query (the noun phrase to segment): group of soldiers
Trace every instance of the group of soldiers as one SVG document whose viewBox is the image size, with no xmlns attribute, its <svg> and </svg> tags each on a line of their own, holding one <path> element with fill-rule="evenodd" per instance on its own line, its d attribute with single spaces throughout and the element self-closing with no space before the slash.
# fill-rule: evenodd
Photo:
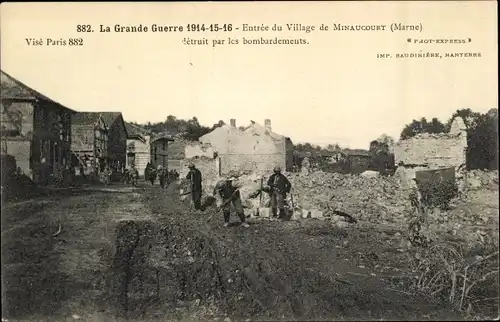
<svg viewBox="0 0 500 322">
<path fill-rule="evenodd" d="M 156 170 L 150 163 L 148 163 L 145 170 L 144 176 L 145 180 L 148 180 L 153 186 L 157 178 L 159 180 L 160 186 L 163 188 L 171 182 L 176 180 L 179 176 L 178 172 L 174 170 L 168 171 L 160 165 Z M 125 169 L 123 174 L 124 180 L 127 184 L 131 184 L 136 187 L 139 176 L 139 172 L 133 163 L 129 168 Z"/>
<path fill-rule="evenodd" d="M 218 208 L 222 209 L 224 220 L 224 227 L 228 227 L 230 220 L 230 205 L 232 204 L 237 215 L 242 223 L 243 227 L 248 227 L 245 218 L 239 187 L 233 183 L 240 176 L 235 172 L 231 172 L 225 178 L 217 182 L 213 191 L 213 195 L 216 199 Z M 276 166 L 273 170 L 273 174 L 269 177 L 266 188 L 261 186 L 260 193 L 266 192 L 270 194 L 272 214 L 274 219 L 282 219 L 286 218 L 285 208 L 286 196 L 290 191 L 292 186 L 290 182 L 282 172 L 280 167 Z M 186 178 L 190 183 L 191 195 L 194 206 L 197 211 L 203 211 L 201 202 L 202 192 L 202 175 L 192 162 L 189 166 L 189 171 Z"/>
<path fill-rule="evenodd" d="M 177 179 L 180 176 L 176 170 L 172 170 L 168 171 L 168 170 L 159 165 L 156 170 L 150 163 L 147 163 L 145 171 L 145 179 L 151 182 L 152 186 L 158 178 L 161 188 L 163 188 L 171 182 Z"/>
<path fill-rule="evenodd" d="M 243 227 L 248 227 L 241 198 L 240 187 L 234 183 L 240 176 L 237 172 L 232 171 L 224 178 L 216 183 L 213 193 L 218 209 L 222 210 L 224 221 L 224 227 L 229 227 L 231 206 L 232 205 Z M 259 193 L 269 193 L 270 197 L 270 204 L 273 219 L 285 219 L 287 215 L 285 210 L 287 194 L 290 192 L 292 186 L 289 180 L 282 172 L 280 166 L 275 166 L 272 174 L 269 178 L 265 187 L 260 188 Z M 194 207 L 197 212 L 203 212 L 204 208 L 202 204 L 202 175 L 200 170 L 192 163 L 188 165 L 189 171 L 185 178 L 189 183 L 191 196 Z M 158 177 L 160 185 L 163 188 L 171 182 L 179 179 L 179 173 L 174 170 L 168 171 L 161 166 L 155 169 L 149 162 L 145 170 L 144 177 L 153 185 Z M 136 186 L 139 175 L 139 171 L 132 164 L 129 169 L 125 169 L 124 173 L 124 177 L 127 183 L 131 183 Z"/>
</svg>

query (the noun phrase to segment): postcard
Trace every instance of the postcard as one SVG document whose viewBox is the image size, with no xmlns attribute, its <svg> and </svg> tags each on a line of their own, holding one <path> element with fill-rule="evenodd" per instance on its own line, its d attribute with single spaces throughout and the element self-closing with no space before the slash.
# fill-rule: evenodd
<svg viewBox="0 0 500 322">
<path fill-rule="evenodd" d="M 496 1 L 245 1 L 237 2 L 60 2 L 1 3 L 1 74 L 2 321 L 221 321 L 465 320 L 498 318 L 498 199 L 498 42 Z"/>
</svg>

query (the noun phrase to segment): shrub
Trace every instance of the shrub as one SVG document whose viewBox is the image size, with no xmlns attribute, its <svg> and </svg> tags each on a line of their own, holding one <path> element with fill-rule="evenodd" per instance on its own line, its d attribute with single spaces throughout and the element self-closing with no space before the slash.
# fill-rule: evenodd
<svg viewBox="0 0 500 322">
<path fill-rule="evenodd" d="M 498 251 L 487 253 L 485 248 L 480 255 L 472 256 L 458 245 L 449 243 L 440 243 L 411 255 L 411 266 L 413 284 L 412 288 L 421 294 L 437 300 L 442 300 L 455 306 L 458 310 L 472 314 L 493 315 L 499 309 L 495 302 L 498 298 Z"/>
<path fill-rule="evenodd" d="M 455 181 L 441 180 L 440 181 L 434 180 L 428 180 L 430 181 L 418 182 L 419 190 L 422 196 L 422 201 L 426 207 L 431 208 L 439 208 L 445 210 L 449 209 L 449 204 L 451 200 L 457 196 L 458 192 L 458 187 Z"/>
</svg>

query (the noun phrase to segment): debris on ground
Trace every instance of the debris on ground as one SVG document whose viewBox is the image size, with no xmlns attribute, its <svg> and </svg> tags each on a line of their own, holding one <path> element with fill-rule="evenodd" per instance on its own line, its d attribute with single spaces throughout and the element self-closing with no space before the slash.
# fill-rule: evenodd
<svg viewBox="0 0 500 322">
<path fill-rule="evenodd" d="M 408 199 L 408 191 L 401 188 L 397 180 L 391 177 L 369 176 L 334 173 L 328 173 L 317 171 L 305 176 L 299 173 L 287 174 L 293 186 L 292 192 L 297 203 L 301 208 L 322 211 L 328 216 L 335 215 L 334 210 L 349 214 L 358 220 L 377 222 L 403 223 L 406 219 L 405 215 L 410 211 L 410 205 Z"/>
<path fill-rule="evenodd" d="M 406 231 L 408 224 L 414 216 L 413 208 L 410 200 L 413 188 L 403 186 L 398 178 L 394 176 L 380 176 L 376 171 L 367 171 L 363 174 L 359 175 L 312 171 L 305 173 L 284 173 L 292 183 L 292 190 L 287 196 L 288 210 L 292 212 L 290 220 L 302 220 L 311 219 L 328 220 L 342 228 L 347 227 L 349 223 L 364 222 L 395 225 Z M 454 235 L 463 230 L 469 230 L 468 244 L 483 244 L 487 243 L 498 234 L 498 230 L 489 229 L 493 216 L 487 211 L 479 211 L 473 207 L 475 191 L 481 188 L 476 188 L 466 194 L 454 199 L 450 210 L 429 209 L 426 229 L 434 232 L 439 231 Z M 246 174 L 239 177 L 235 184 L 239 186 L 244 207 L 248 217 L 261 218 L 270 218 L 270 195 L 266 191 L 267 178 L 251 174 Z M 480 171 L 474 170 L 469 172 L 468 178 L 481 178 L 481 187 L 491 189 L 495 194 L 495 183 L 498 190 L 498 171 Z M 212 191 L 207 187 L 204 191 L 204 208 L 213 206 L 214 202 L 211 198 Z M 204 186 L 212 187 L 216 182 L 207 182 Z M 187 200 L 189 195 L 180 197 Z"/>
<path fill-rule="evenodd" d="M 475 189 L 483 187 L 489 188 L 494 187 L 498 187 L 499 181 L 499 174 L 498 170 L 489 171 L 479 170 L 472 170 L 467 172 L 467 183 L 470 189 Z"/>
</svg>

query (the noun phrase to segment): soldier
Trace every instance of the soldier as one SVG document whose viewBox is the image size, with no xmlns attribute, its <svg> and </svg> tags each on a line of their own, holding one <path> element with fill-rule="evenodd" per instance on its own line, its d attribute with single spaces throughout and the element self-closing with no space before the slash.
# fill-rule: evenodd
<svg viewBox="0 0 500 322">
<path fill-rule="evenodd" d="M 151 185 L 154 185 L 154 183 L 156 179 L 157 173 L 156 169 L 152 168 L 149 171 L 149 176 L 148 178 L 151 183 Z"/>
<path fill-rule="evenodd" d="M 223 207 L 224 227 L 228 227 L 230 219 L 230 204 L 232 204 L 241 222 L 243 227 L 247 228 L 249 225 L 245 221 L 245 216 L 241 199 L 239 188 L 232 182 L 237 179 L 237 174 L 230 174 L 227 178 L 219 181 L 216 185 L 213 192 L 214 197 L 216 198 L 218 207 Z"/>
<path fill-rule="evenodd" d="M 270 189 L 271 199 L 271 205 L 273 217 L 283 218 L 285 215 L 285 211 L 284 211 L 286 195 L 290 191 L 291 187 L 291 183 L 281 172 L 281 167 L 277 166 L 273 168 L 274 174 L 270 176 L 270 177 L 267 183 Z M 279 217 L 277 212 L 279 208 Z"/>
<path fill-rule="evenodd" d="M 158 175 L 161 188 L 165 188 L 165 186 L 167 175 L 167 171 L 160 166 L 159 167 L 159 171 Z"/>
<path fill-rule="evenodd" d="M 190 169 L 186 177 L 186 179 L 190 181 L 191 195 L 194 206 L 196 210 L 201 210 L 201 206 L 202 184 L 202 176 L 201 172 L 197 169 L 193 163 L 190 163 L 188 167 Z"/>
<path fill-rule="evenodd" d="M 79 169 L 80 174 L 83 178 L 85 177 L 84 168 L 83 164 L 81 163 L 80 162 Z"/>
<path fill-rule="evenodd" d="M 125 183 L 128 184 L 130 183 L 130 171 L 129 167 L 127 167 L 123 169 L 122 178 Z"/>
<path fill-rule="evenodd" d="M 129 174 L 132 184 L 135 187 L 137 185 L 137 181 L 139 176 L 139 173 L 137 169 L 136 169 L 134 164 L 132 164 Z"/>
<path fill-rule="evenodd" d="M 152 166 L 150 162 L 148 162 L 145 168 L 144 175 L 144 181 L 149 180 L 150 172 L 152 168 Z"/>
<path fill-rule="evenodd" d="M 108 165 L 106 165 L 103 171 L 103 179 L 105 186 L 109 185 L 110 183 L 111 170 L 110 169 Z"/>
</svg>

